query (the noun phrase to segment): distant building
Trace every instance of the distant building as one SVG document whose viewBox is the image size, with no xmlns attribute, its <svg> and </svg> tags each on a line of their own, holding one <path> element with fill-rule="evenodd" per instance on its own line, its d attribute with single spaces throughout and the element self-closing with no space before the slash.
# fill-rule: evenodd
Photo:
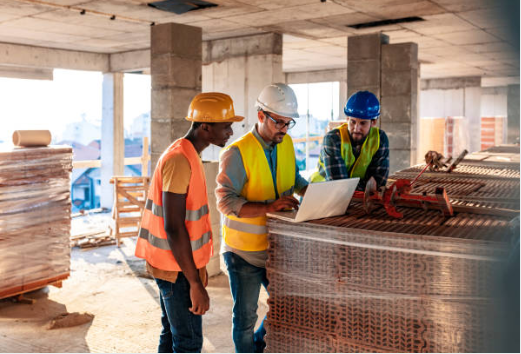
<svg viewBox="0 0 521 354">
<path fill-rule="evenodd" d="M 83 209 L 92 209 L 100 207 L 101 184 L 101 174 L 99 168 L 88 168 L 80 169 L 74 168 L 72 174 L 71 179 L 72 183 L 71 188 L 72 212 L 77 212 Z M 78 161 L 83 160 L 98 160 L 101 156 L 101 140 L 93 140 L 87 146 L 77 142 L 64 140 L 58 144 L 66 144 L 73 147 L 74 160 Z M 136 138 L 134 139 L 125 139 L 125 157 L 138 157 L 142 155 L 142 138 Z M 141 164 L 135 165 L 128 165 L 124 167 L 124 176 L 141 176 Z"/>
<path fill-rule="evenodd" d="M 146 136 L 150 138 L 151 130 L 151 125 L 150 112 L 146 112 L 134 118 L 128 134 L 128 137 L 132 139 L 140 138 L 140 139 Z"/>
<path fill-rule="evenodd" d="M 74 122 L 66 125 L 65 129 L 62 135 L 62 140 L 65 140 L 80 143 L 84 145 L 88 144 L 92 141 L 101 137 L 101 125 L 97 125 L 87 121 L 84 113 L 82 116 L 82 121 L 78 122 Z"/>
</svg>

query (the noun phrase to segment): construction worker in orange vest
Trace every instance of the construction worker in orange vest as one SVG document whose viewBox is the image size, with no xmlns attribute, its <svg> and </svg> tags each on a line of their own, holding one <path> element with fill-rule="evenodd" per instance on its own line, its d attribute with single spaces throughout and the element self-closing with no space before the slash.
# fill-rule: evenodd
<svg viewBox="0 0 521 354">
<path fill-rule="evenodd" d="M 140 229 L 135 253 L 137 257 L 146 259 L 147 271 L 154 277 L 159 288 L 162 317 L 162 330 L 159 341 L 158 352 L 201 352 L 203 343 L 202 326 L 202 315 L 209 309 L 210 303 L 208 294 L 205 288 L 207 284 L 206 266 L 213 253 L 213 246 L 205 176 L 200 153 L 211 144 L 224 147 L 227 141 L 233 134 L 231 123 L 241 121 L 245 118 L 235 115 L 232 99 L 227 94 L 211 92 L 198 94 L 193 98 L 186 119 L 192 122 L 191 128 L 185 136 L 172 143 L 159 158 L 151 183 Z"/>
</svg>

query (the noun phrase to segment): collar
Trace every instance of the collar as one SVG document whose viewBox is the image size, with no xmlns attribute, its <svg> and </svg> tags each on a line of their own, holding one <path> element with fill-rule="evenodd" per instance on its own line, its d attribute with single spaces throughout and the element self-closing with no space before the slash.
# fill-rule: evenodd
<svg viewBox="0 0 521 354">
<path fill-rule="evenodd" d="M 260 135 L 257 130 L 257 122 L 253 127 L 251 131 L 252 133 L 259 142 L 264 150 L 270 150 L 270 151 L 274 149 L 274 146 L 266 143 L 262 137 Z"/>
</svg>

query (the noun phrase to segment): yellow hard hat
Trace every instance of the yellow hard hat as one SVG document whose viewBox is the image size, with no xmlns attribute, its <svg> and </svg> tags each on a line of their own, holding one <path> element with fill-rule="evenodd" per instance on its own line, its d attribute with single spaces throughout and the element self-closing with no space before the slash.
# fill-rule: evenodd
<svg viewBox="0 0 521 354">
<path fill-rule="evenodd" d="M 207 93 L 201 93 L 195 96 L 191 102 L 186 120 L 194 122 L 212 123 L 217 122 L 237 122 L 242 121 L 244 117 L 235 115 L 233 102 L 230 96 L 224 93 L 212 92 Z"/>
</svg>

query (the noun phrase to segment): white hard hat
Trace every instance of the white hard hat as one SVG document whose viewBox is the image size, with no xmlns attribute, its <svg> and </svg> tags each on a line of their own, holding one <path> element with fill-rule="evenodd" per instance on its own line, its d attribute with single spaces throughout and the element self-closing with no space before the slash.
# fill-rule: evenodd
<svg viewBox="0 0 521 354">
<path fill-rule="evenodd" d="M 288 85 L 281 83 L 275 83 L 265 87 L 260 94 L 257 99 L 255 106 L 265 111 L 271 112 L 284 117 L 299 118 L 297 98 L 293 90 Z"/>
</svg>

